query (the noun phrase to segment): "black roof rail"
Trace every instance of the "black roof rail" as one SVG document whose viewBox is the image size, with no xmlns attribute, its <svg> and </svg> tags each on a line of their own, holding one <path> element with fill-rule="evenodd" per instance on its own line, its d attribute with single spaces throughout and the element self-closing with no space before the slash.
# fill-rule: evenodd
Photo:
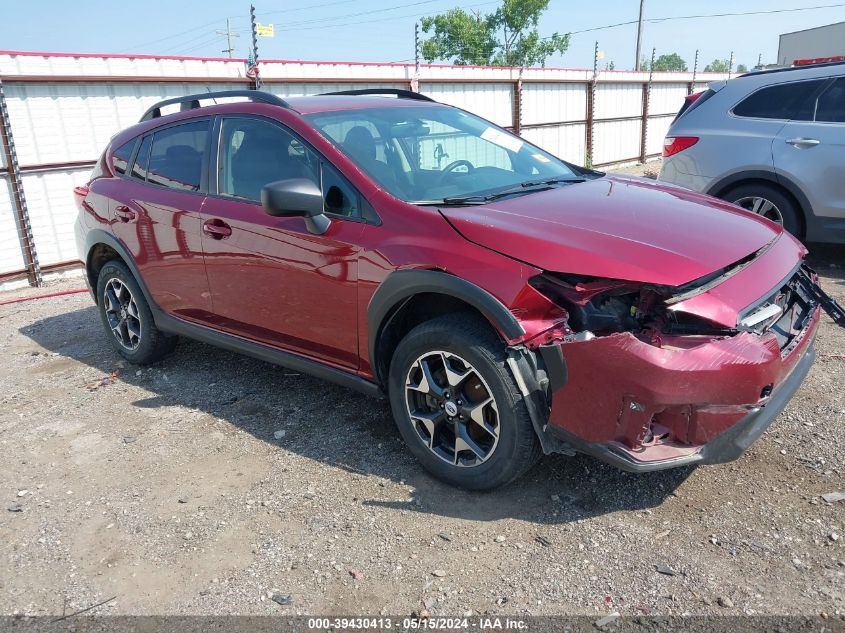
<svg viewBox="0 0 845 633">
<path fill-rule="evenodd" d="M 402 99 L 408 99 L 432 102 L 437 102 L 433 99 L 423 94 L 408 90 L 384 88 L 369 88 L 367 89 L 362 89 L 323 93 L 317 96 L 344 96 L 367 95 L 392 95 Z"/>
<path fill-rule="evenodd" d="M 168 105 L 180 104 L 180 111 L 185 111 L 202 107 L 199 101 L 204 100 L 221 98 L 244 97 L 252 101 L 270 104 L 290 109 L 289 104 L 278 96 L 258 90 L 230 90 L 226 91 L 209 92 L 168 99 L 158 102 L 147 110 L 141 118 L 139 122 L 161 117 L 161 108 Z"/>
<path fill-rule="evenodd" d="M 845 65 L 845 61 L 836 61 L 832 62 L 826 62 L 814 64 L 807 64 L 770 69 L 766 69 L 752 70 L 735 78 L 761 75 L 802 70 L 803 69 L 814 69 L 835 66 Z"/>
</svg>

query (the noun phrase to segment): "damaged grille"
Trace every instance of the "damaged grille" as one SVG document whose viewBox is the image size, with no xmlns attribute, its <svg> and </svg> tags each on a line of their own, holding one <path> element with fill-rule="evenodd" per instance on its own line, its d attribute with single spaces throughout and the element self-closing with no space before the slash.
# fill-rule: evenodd
<svg viewBox="0 0 845 633">
<path fill-rule="evenodd" d="M 816 290 L 817 285 L 813 278 L 813 272 L 803 264 L 786 282 L 770 294 L 740 313 L 738 329 L 759 334 L 771 333 L 776 336 L 782 355 L 788 354 L 799 341 L 815 310 L 820 304 Z"/>
</svg>

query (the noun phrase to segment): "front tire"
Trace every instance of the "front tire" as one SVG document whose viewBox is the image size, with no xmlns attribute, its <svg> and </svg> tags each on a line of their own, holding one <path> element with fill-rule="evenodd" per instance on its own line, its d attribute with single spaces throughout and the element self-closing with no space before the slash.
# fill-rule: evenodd
<svg viewBox="0 0 845 633">
<path fill-rule="evenodd" d="M 489 490 L 506 484 L 524 474 L 540 457 L 540 445 L 529 416 L 524 400 L 506 363 L 507 356 L 502 342 L 484 321 L 467 314 L 453 314 L 428 321 L 414 328 L 398 345 L 390 366 L 388 386 L 393 415 L 401 435 L 411 451 L 430 473 L 449 484 L 471 490 Z"/>
<path fill-rule="evenodd" d="M 124 358 L 131 363 L 142 365 L 156 362 L 174 350 L 177 342 L 177 337 L 164 334 L 156 326 L 149 306 L 139 285 L 130 271 L 121 261 L 110 261 L 103 266 L 99 273 L 97 288 L 97 299 L 101 320 L 112 347 Z"/>
</svg>

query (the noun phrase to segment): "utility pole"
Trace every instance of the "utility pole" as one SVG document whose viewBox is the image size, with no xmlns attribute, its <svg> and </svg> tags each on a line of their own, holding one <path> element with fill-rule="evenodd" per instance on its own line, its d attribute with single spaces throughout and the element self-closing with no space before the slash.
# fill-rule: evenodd
<svg viewBox="0 0 845 633">
<path fill-rule="evenodd" d="M 728 79 L 730 79 L 732 74 L 732 70 L 734 62 L 734 52 L 732 51 L 731 50 L 730 55 L 728 62 L 729 65 L 728 70 Z"/>
<path fill-rule="evenodd" d="M 636 46 L 636 60 L 634 69 L 639 72 L 640 69 L 640 60 L 643 29 L 644 8 L 645 0 L 640 0 L 640 4 L 638 26 Z"/>
<path fill-rule="evenodd" d="M 762 53 L 759 53 L 758 55 L 758 59 L 757 68 L 762 68 Z"/>
<path fill-rule="evenodd" d="M 226 30 L 225 32 L 221 31 L 216 31 L 220 35 L 225 35 L 227 39 L 227 49 L 222 50 L 223 53 L 228 53 L 229 58 L 233 58 L 233 53 L 235 49 L 232 45 L 232 37 L 239 37 L 238 33 L 233 33 L 231 30 L 231 19 L 227 17 L 226 24 L 227 22 Z"/>
</svg>

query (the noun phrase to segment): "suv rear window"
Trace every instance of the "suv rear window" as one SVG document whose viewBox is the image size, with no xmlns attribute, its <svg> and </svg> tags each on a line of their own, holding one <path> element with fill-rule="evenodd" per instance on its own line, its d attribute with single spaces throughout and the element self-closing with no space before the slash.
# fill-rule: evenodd
<svg viewBox="0 0 845 633">
<path fill-rule="evenodd" d="M 209 121 L 203 120 L 167 128 L 154 133 L 150 155 L 147 181 L 165 187 L 187 191 L 199 191 L 202 173 L 203 155 L 206 151 L 209 129 Z"/>
<path fill-rule="evenodd" d="M 813 119 L 814 96 L 828 80 L 822 79 L 780 84 L 763 88 L 753 93 L 733 108 L 733 112 L 736 116 L 757 118 L 807 121 Z"/>
<path fill-rule="evenodd" d="M 819 122 L 833 122 L 840 123 L 845 122 L 845 77 L 841 77 L 834 82 L 819 98 L 817 102 L 815 120 Z"/>
</svg>

